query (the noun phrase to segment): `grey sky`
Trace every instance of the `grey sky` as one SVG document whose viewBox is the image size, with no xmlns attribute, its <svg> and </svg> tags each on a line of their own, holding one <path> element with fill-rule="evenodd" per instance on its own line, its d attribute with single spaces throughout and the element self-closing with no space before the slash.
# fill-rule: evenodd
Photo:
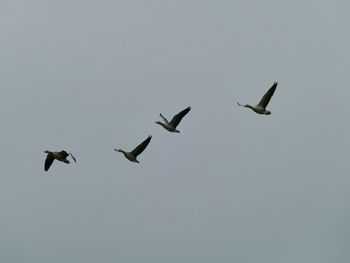
<svg viewBox="0 0 350 263">
<path fill-rule="evenodd" d="M 136 1 L 50 1 L 0 0 L 0 110 L 1 114 L 0 263 L 37 262 L 110 262 L 175 263 L 238 262 L 301 263 L 346 262 L 350 261 L 349 162 L 349 138 L 350 129 L 348 102 L 350 95 L 348 84 L 350 38 L 348 34 L 350 4 L 346 1 L 228 1 Z M 272 116 L 262 116 L 237 106 L 235 102 L 256 103 L 275 80 L 280 82 L 269 106 Z M 161 112 L 169 118 L 189 105 L 193 108 L 179 125 L 180 134 L 172 134 L 155 124 Z M 46 149 L 53 150 L 66 149 L 76 155 L 78 163 L 68 165 L 55 161 L 47 174 L 43 170 Z M 154 135 L 150 145 L 139 157 L 140 164 L 131 163 L 112 148 L 132 149 L 150 134 Z"/>
</svg>

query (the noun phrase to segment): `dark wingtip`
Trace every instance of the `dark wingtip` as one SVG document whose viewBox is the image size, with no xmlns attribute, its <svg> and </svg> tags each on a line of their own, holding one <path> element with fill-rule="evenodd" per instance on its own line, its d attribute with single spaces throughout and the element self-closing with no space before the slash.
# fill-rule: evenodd
<svg viewBox="0 0 350 263">
<path fill-rule="evenodd" d="M 72 158 L 75 163 L 76 163 L 76 159 L 74 155 L 73 157 L 73 155 L 70 151 L 69 154 Z"/>
</svg>

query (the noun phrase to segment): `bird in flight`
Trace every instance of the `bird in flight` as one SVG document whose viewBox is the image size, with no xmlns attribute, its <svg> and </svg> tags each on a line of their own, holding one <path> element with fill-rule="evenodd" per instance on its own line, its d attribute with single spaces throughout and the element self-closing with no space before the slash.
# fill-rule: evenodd
<svg viewBox="0 0 350 263">
<path fill-rule="evenodd" d="M 133 162 L 139 163 L 138 159 L 137 161 L 137 156 L 142 153 L 147 146 L 150 142 L 152 137 L 150 134 L 145 140 L 134 149 L 130 152 L 125 151 L 121 149 L 113 149 L 116 151 L 123 153 L 125 157 L 129 160 Z"/>
<path fill-rule="evenodd" d="M 163 123 L 159 121 L 155 122 L 155 123 L 160 125 L 164 127 L 167 130 L 171 132 L 175 132 L 179 133 L 180 131 L 176 129 L 176 128 L 182 119 L 191 109 L 190 105 L 189 107 L 188 107 L 175 115 L 170 122 L 160 113 L 160 117 L 163 119 L 164 123 Z"/>
<path fill-rule="evenodd" d="M 63 150 L 59 152 L 54 152 L 47 150 L 43 152 L 47 154 L 47 155 L 44 166 L 44 170 L 47 171 L 48 171 L 51 165 L 55 159 L 64 163 L 68 164 L 71 162 L 66 158 L 70 155 L 75 163 L 76 163 L 76 159 L 71 153 L 67 153 L 67 152 Z"/>
<path fill-rule="evenodd" d="M 255 112 L 259 114 L 270 115 L 271 113 L 270 111 L 266 110 L 266 108 L 268 104 L 276 89 L 278 83 L 276 82 L 274 82 L 274 83 L 271 87 L 265 94 L 257 105 L 253 106 L 248 104 L 243 105 L 238 102 L 236 103 L 240 106 L 245 107 L 252 109 Z"/>
</svg>

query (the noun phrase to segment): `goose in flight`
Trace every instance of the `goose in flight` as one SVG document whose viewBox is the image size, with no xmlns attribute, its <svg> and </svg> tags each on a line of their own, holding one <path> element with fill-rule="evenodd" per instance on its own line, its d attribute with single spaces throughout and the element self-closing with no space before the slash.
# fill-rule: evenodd
<svg viewBox="0 0 350 263">
<path fill-rule="evenodd" d="M 265 94 L 257 105 L 253 106 L 248 104 L 243 105 L 238 102 L 236 103 L 240 106 L 245 107 L 252 109 L 255 112 L 259 114 L 270 115 L 271 113 L 270 111 L 266 110 L 266 108 L 268 104 L 276 89 L 278 83 L 276 82 L 274 82 L 274 83 L 271 87 Z"/>
<path fill-rule="evenodd" d="M 71 162 L 66 158 L 70 155 L 75 163 L 76 163 L 76 159 L 71 153 L 67 153 L 67 152 L 63 150 L 59 152 L 54 152 L 47 150 L 43 152 L 47 154 L 47 156 L 45 161 L 44 170 L 47 171 L 48 171 L 51 165 L 55 159 L 62 162 L 69 164 Z"/>
<path fill-rule="evenodd" d="M 163 123 L 159 121 L 155 122 L 155 123 L 160 125 L 164 127 L 167 130 L 171 132 L 175 132 L 179 133 L 180 131 L 179 132 L 176 128 L 182 119 L 191 109 L 190 105 L 189 107 L 188 107 L 180 112 L 174 116 L 170 122 L 160 113 L 160 117 L 163 119 L 164 123 Z"/>
<path fill-rule="evenodd" d="M 142 153 L 147 146 L 150 142 L 152 137 L 150 134 L 143 142 L 130 152 L 125 151 L 121 149 L 113 149 L 116 151 L 123 153 L 125 157 L 129 160 L 133 162 L 139 163 L 138 159 L 137 161 L 137 156 Z"/>
</svg>

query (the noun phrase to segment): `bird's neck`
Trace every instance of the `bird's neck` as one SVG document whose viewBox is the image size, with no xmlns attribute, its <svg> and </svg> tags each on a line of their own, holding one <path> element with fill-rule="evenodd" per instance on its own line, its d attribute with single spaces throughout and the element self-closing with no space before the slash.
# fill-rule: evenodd
<svg viewBox="0 0 350 263">
<path fill-rule="evenodd" d="M 125 151 L 121 149 L 118 149 L 115 151 L 120 152 L 124 154 L 127 153 Z"/>
</svg>

